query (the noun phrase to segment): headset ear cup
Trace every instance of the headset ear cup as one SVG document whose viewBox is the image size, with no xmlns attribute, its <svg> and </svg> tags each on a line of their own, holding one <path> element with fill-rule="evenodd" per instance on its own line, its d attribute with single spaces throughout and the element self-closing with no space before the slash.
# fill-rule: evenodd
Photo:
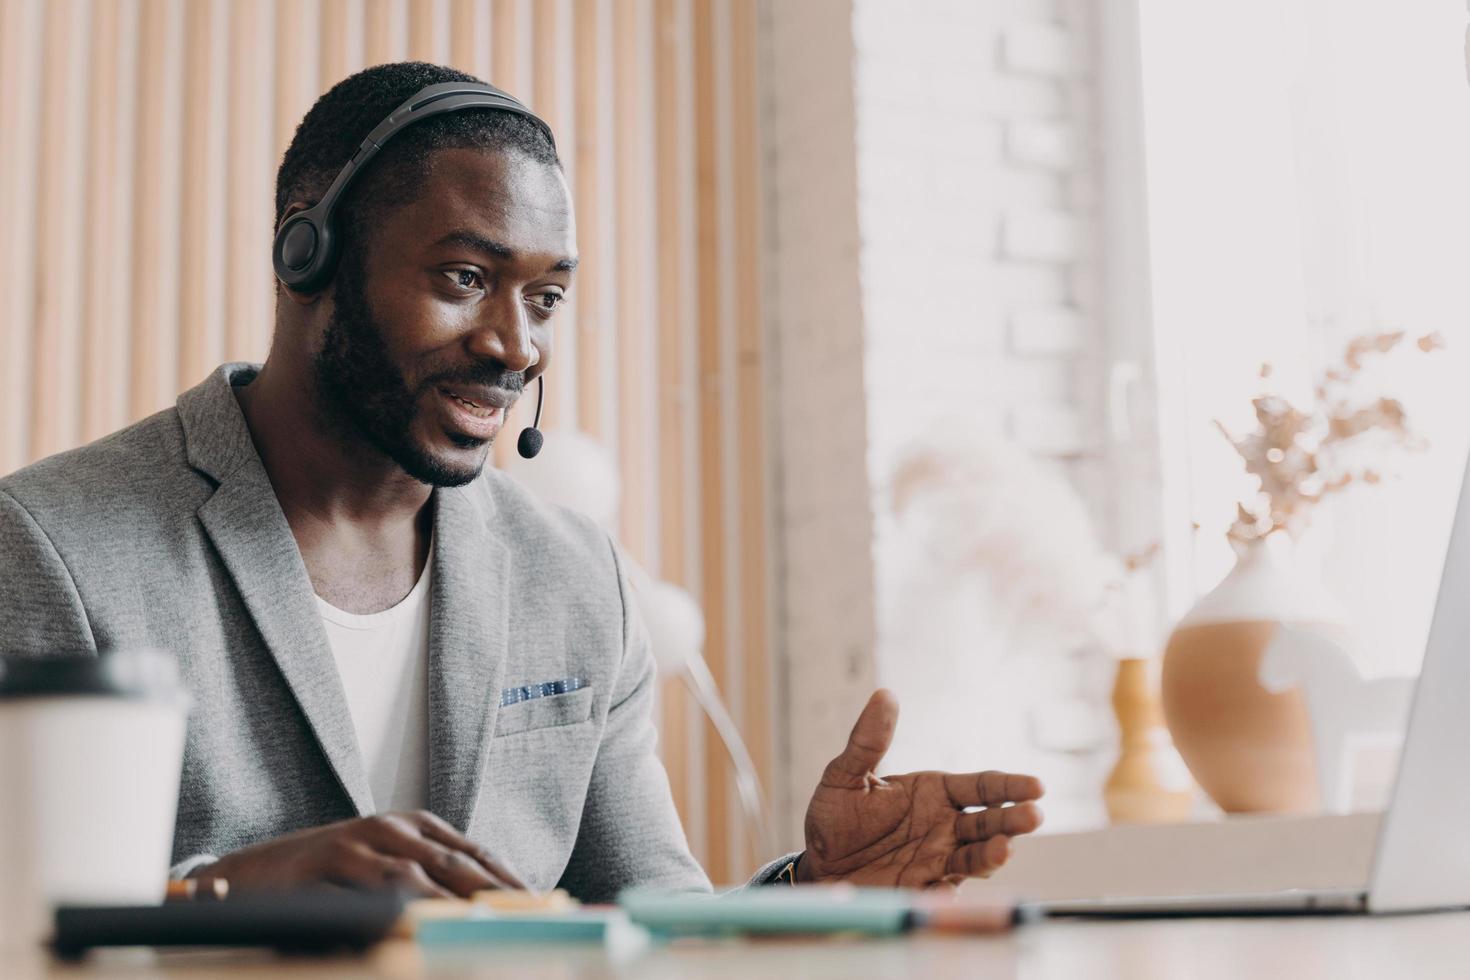
<svg viewBox="0 0 1470 980">
<path fill-rule="evenodd" d="M 309 274 L 316 251 L 317 237 L 315 226 L 304 211 L 287 218 L 277 231 L 273 245 L 272 257 L 275 274 L 284 285 L 294 288 L 299 287 L 303 277 Z"/>
<path fill-rule="evenodd" d="M 335 248 L 330 222 L 317 222 L 311 209 L 292 216 L 283 223 L 275 238 L 272 255 L 275 274 L 281 283 L 289 288 L 302 292 L 313 292 L 321 288 L 329 278 L 335 256 Z"/>
<path fill-rule="evenodd" d="M 325 288 L 332 279 L 337 260 L 337 250 L 332 220 L 313 224 L 317 234 L 316 249 L 310 267 L 310 278 L 300 289 L 307 292 L 316 292 Z"/>
</svg>

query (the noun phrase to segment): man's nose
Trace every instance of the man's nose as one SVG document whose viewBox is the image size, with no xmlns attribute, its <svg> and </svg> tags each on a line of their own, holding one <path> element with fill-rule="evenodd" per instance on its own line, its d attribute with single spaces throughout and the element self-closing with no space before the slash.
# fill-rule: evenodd
<svg viewBox="0 0 1470 980">
<path fill-rule="evenodd" d="M 530 334 L 529 314 L 518 296 L 503 304 L 497 303 L 487 314 L 483 323 L 476 328 L 468 339 L 471 353 L 481 359 L 492 359 L 504 365 L 507 370 L 524 373 L 539 362 L 540 354 L 532 342 Z"/>
</svg>

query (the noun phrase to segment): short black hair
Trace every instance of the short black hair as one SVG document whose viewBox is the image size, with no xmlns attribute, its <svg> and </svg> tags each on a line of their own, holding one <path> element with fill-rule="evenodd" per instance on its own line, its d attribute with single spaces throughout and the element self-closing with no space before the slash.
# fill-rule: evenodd
<svg viewBox="0 0 1470 980">
<path fill-rule="evenodd" d="M 365 137 L 400 104 L 424 86 L 446 82 L 484 82 L 473 76 L 448 67 L 421 62 L 401 62 L 376 65 L 347 77 L 323 94 L 302 119 L 278 169 L 275 196 L 276 228 L 292 201 L 318 202 Z M 431 154 L 438 149 L 475 148 L 519 151 L 534 161 L 561 168 L 552 140 L 536 122 L 516 113 L 491 109 L 470 109 L 433 116 L 402 131 L 373 158 L 341 199 L 336 211 L 336 231 L 344 251 L 359 243 L 366 221 L 386 207 L 399 206 L 413 199 L 432 166 Z"/>
</svg>

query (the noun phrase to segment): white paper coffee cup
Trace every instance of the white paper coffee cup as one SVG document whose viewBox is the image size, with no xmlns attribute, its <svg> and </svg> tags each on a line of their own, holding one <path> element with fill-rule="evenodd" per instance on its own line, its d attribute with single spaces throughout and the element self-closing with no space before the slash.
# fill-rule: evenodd
<svg viewBox="0 0 1470 980">
<path fill-rule="evenodd" d="M 0 661 L 0 948 L 30 945 L 49 938 L 53 907 L 59 904 L 156 905 L 164 899 L 176 813 L 188 703 L 172 655 L 146 649 L 81 657 L 12 658 Z"/>
</svg>

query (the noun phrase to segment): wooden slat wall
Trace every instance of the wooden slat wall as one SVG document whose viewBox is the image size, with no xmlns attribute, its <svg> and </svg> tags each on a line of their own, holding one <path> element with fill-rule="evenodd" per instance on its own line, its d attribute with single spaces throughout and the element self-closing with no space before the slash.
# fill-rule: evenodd
<svg viewBox="0 0 1470 980">
<path fill-rule="evenodd" d="M 298 121 L 319 93 L 362 66 L 408 56 L 455 64 L 526 98 L 553 124 L 577 204 L 582 271 L 559 328 L 543 428 L 580 428 L 614 449 L 624 481 L 619 533 L 630 553 L 655 575 L 681 584 L 701 600 L 709 622 L 708 658 L 768 779 L 770 758 L 766 485 L 755 0 L 0 0 L 0 318 L 0 473 L 92 439 L 166 406 L 223 359 L 264 359 L 275 308 L 269 262 L 274 171 Z M 755 861 L 720 745 L 677 687 L 666 685 L 661 711 L 663 752 L 692 844 L 716 881 L 738 881 Z"/>
<path fill-rule="evenodd" d="M 655 233 L 659 242 L 656 301 L 659 309 L 669 313 L 657 321 L 657 364 L 661 383 L 654 395 L 658 419 L 658 444 L 665 449 L 655 457 L 661 525 L 668 530 L 660 537 L 658 561 L 662 576 L 692 590 L 697 586 L 698 530 L 686 494 L 691 485 L 692 387 L 693 370 L 688 326 L 697 322 L 693 304 L 692 175 L 691 108 L 689 94 L 691 36 L 688 5 L 680 0 L 658 0 L 655 15 L 664 28 L 654 40 L 655 114 L 659 122 L 654 145 L 656 171 L 675 176 L 662 186 Z M 676 789 L 685 798 L 698 797 L 700 806 L 688 816 L 700 828 L 692 843 L 707 850 L 711 832 L 708 801 L 700 786 L 690 786 L 690 772 L 702 759 L 700 730 L 694 726 L 694 707 L 684 698 L 669 698 L 664 705 L 663 726 L 669 745 L 665 758 L 676 775 Z"/>
<path fill-rule="evenodd" d="M 759 27 L 755 3 L 732 3 L 728 19 L 729 108 L 729 156 L 725 158 L 731 185 L 732 224 L 728 231 L 732 262 L 732 322 L 728 324 L 727 340 L 733 341 L 732 404 L 743 407 L 732 448 L 734 473 L 726 472 L 722 478 L 733 486 L 729 495 L 735 519 L 733 561 L 738 589 L 727 602 L 742 630 L 727 657 L 722 686 L 732 699 L 753 757 L 767 774 L 773 757 L 772 731 L 775 720 L 770 695 L 773 678 L 769 649 L 771 596 L 767 557 L 771 552 L 767 502 L 768 471 L 764 464 L 768 383 L 765 376 L 761 267 L 761 232 L 762 194 L 759 119 Z M 750 837 L 735 832 L 731 843 L 738 865 L 739 847 L 750 845 Z"/>
<path fill-rule="evenodd" d="M 128 251 L 116 247 L 119 240 L 127 240 L 127 226 L 131 218 L 128 197 L 117 193 L 117 188 L 131 186 L 134 153 L 136 13 L 114 3 L 97 8 L 92 27 L 89 94 L 84 249 L 92 276 L 82 291 L 83 315 L 81 361 L 67 372 L 81 381 L 81 441 L 91 441 L 122 426 L 128 419 L 127 385 L 119 380 L 119 365 L 126 363 L 129 340 L 125 330 L 118 330 L 118 311 L 130 308 L 131 268 Z M 25 450 L 17 443 L 8 456 L 13 459 Z M 6 468 L 5 452 L 0 452 L 0 469 Z"/>
<path fill-rule="evenodd" d="M 179 319 L 187 327 L 181 331 L 175 388 L 187 387 L 224 358 L 226 316 L 224 302 L 227 226 L 216 218 L 221 202 L 227 199 L 226 139 L 228 130 L 227 76 L 216 67 L 227 62 L 230 12 L 222 3 L 205 1 L 186 6 L 182 180 L 181 185 L 181 232 L 185 240 L 180 254 Z M 280 24 L 289 25 L 291 18 L 283 15 Z"/>
</svg>

